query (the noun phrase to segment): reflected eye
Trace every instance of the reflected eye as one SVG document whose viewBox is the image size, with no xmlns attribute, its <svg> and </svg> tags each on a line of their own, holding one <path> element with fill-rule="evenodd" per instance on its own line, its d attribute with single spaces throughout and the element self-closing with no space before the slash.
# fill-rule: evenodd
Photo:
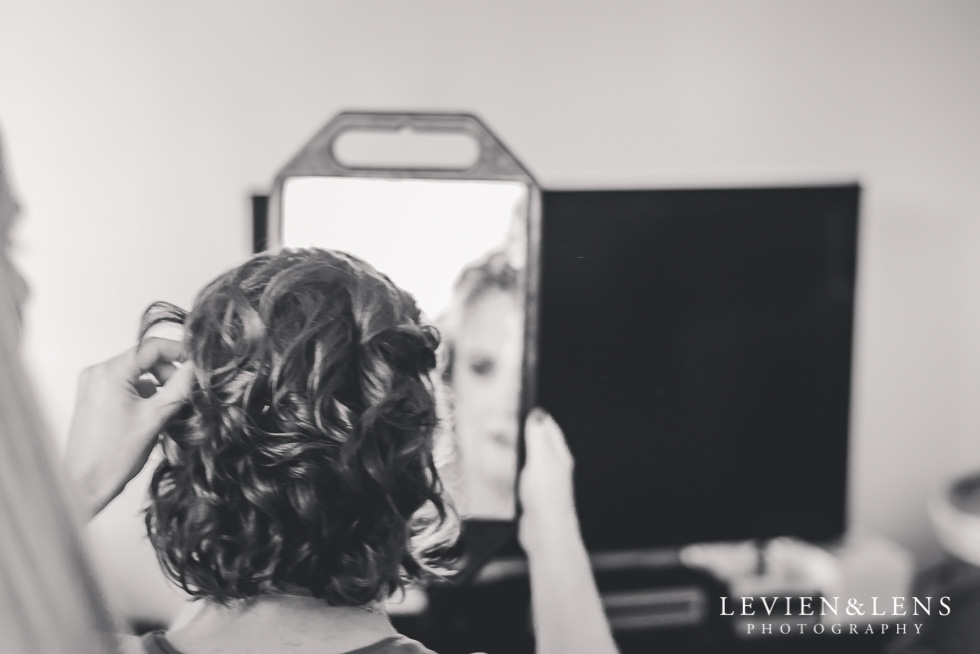
<svg viewBox="0 0 980 654">
<path fill-rule="evenodd" d="M 489 357 L 476 357 L 470 360 L 470 370 L 476 375 L 482 377 L 487 377 L 493 374 L 495 370 L 496 364 L 495 360 Z"/>
</svg>

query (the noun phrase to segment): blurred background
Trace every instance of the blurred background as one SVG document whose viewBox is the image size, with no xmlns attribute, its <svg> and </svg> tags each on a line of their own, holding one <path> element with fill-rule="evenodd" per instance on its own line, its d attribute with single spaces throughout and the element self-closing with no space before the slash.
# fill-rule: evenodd
<svg viewBox="0 0 980 654">
<path fill-rule="evenodd" d="M 536 2 L 330 2 L 325 0 L 172 2 L 0 0 L 0 118 L 15 189 L 24 208 L 16 233 L 15 255 L 33 290 L 26 318 L 26 354 L 54 434 L 65 437 L 78 371 L 133 344 L 141 311 L 156 299 L 187 305 L 203 283 L 251 253 L 250 193 L 266 193 L 277 170 L 330 116 L 343 109 L 469 110 L 481 116 L 546 187 L 654 187 L 859 181 L 863 185 L 848 516 L 853 531 L 881 534 L 908 548 L 922 568 L 941 554 L 926 516 L 926 503 L 953 476 L 980 468 L 980 191 L 980 3 L 961 1 L 812 0 Z M 110 593 L 130 617 L 171 615 L 180 600 L 158 573 L 138 513 L 144 496 L 136 483 L 90 526 L 96 559 L 109 578 Z"/>
</svg>

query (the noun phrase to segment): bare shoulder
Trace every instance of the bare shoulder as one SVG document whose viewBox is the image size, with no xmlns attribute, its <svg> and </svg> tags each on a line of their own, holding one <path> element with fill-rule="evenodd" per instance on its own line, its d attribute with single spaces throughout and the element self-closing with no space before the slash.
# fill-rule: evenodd
<svg viewBox="0 0 980 654">
<path fill-rule="evenodd" d="M 134 635 L 117 635 L 117 641 L 118 647 L 121 654 L 146 654 L 146 650 L 143 646 L 141 638 Z"/>
<path fill-rule="evenodd" d="M 422 644 L 405 636 L 401 636 L 387 644 L 390 649 L 387 648 L 381 651 L 377 654 L 438 654 L 427 648 Z M 486 654 L 482 652 L 476 652 L 473 654 Z"/>
<path fill-rule="evenodd" d="M 399 636 L 392 639 L 386 639 L 381 648 L 372 647 L 364 649 L 364 654 L 370 653 L 373 654 L 437 654 L 420 643 L 404 636 Z M 358 653 L 351 654 L 357 654 L 362 650 L 358 650 Z"/>
</svg>

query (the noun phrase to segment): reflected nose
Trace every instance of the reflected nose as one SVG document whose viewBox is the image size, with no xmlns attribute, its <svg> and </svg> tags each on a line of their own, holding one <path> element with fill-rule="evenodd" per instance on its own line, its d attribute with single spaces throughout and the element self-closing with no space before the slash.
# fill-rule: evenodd
<svg viewBox="0 0 980 654">
<path fill-rule="evenodd" d="M 488 425 L 488 432 L 493 442 L 501 446 L 512 447 L 516 446 L 519 429 L 519 423 L 517 419 L 516 411 L 514 411 L 508 419 L 499 419 Z"/>
</svg>

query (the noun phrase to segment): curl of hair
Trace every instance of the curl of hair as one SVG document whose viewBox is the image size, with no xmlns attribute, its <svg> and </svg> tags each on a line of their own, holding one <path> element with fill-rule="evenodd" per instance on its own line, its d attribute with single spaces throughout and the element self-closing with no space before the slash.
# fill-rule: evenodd
<svg viewBox="0 0 980 654">
<path fill-rule="evenodd" d="M 337 252 L 307 249 L 260 255 L 215 280 L 202 291 L 185 321 L 186 348 L 197 378 L 188 405 L 165 426 L 164 457 L 152 477 L 146 520 L 148 534 L 165 572 L 189 594 L 222 602 L 276 592 L 305 592 L 336 605 L 364 605 L 396 591 L 407 581 L 441 573 L 437 559 L 455 537 L 456 521 L 445 501 L 432 453 L 437 408 L 429 375 L 436 363 L 437 331 L 422 324 L 414 299 L 364 262 Z M 157 303 L 144 316 L 144 328 L 160 320 L 180 320 L 184 316 L 174 307 Z"/>
</svg>

